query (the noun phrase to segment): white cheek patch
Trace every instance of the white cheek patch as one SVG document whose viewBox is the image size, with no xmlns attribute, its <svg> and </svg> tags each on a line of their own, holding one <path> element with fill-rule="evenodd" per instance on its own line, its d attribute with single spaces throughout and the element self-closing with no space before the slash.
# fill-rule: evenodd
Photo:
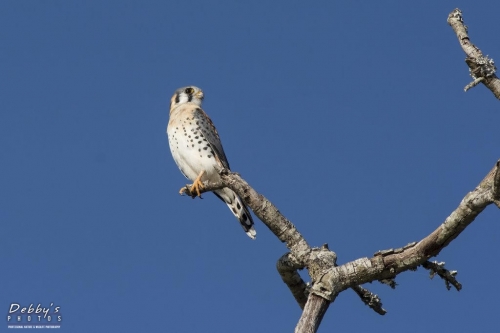
<svg viewBox="0 0 500 333">
<path fill-rule="evenodd" d="M 179 99 L 179 103 L 177 104 L 180 104 L 187 103 L 189 100 L 188 96 L 185 94 L 180 94 Z"/>
</svg>

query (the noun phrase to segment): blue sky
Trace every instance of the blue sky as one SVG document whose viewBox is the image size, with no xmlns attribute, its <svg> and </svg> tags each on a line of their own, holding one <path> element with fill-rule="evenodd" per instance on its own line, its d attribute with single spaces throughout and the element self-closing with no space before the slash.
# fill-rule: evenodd
<svg viewBox="0 0 500 333">
<path fill-rule="evenodd" d="M 314 247 L 328 242 L 342 263 L 420 239 L 435 229 L 490 170 L 499 156 L 498 143 L 499 103 L 483 85 L 464 94 L 463 88 L 470 80 L 463 53 L 445 18 L 456 7 L 462 8 L 472 41 L 493 58 L 500 56 L 497 15 L 500 5 L 497 1 L 413 2 L 378 2 L 222 1 L 4 1 L 0 3 L 0 145 L 0 264 L 0 312 L 4 317 L 0 331 L 7 331 L 6 317 L 11 303 L 61 306 L 62 330 L 69 332 L 292 332 L 301 311 L 274 268 L 276 261 L 287 249 L 257 220 L 257 241 L 250 241 L 225 205 L 209 193 L 200 201 L 178 196 L 178 189 L 187 182 L 171 158 L 165 133 L 170 95 L 179 87 L 193 84 L 205 91 L 204 108 L 216 125 L 232 168 L 279 207 Z M 462 292 L 447 291 L 439 279 L 430 280 L 425 270 L 400 274 L 396 291 L 375 282 L 366 287 L 379 294 L 388 313 L 384 318 L 365 307 L 350 290 L 341 294 L 326 314 L 319 332 L 386 332 L 388 327 L 408 332 L 439 331 L 490 331 L 498 325 L 498 296 L 487 287 L 500 273 L 494 264 L 500 238 L 499 211 L 491 206 L 436 259 L 459 271 Z"/>
</svg>

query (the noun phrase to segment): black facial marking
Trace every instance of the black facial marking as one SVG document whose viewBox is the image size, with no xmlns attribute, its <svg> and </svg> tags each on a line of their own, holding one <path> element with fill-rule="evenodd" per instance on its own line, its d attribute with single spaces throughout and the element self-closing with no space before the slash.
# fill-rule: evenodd
<svg viewBox="0 0 500 333">
<path fill-rule="evenodd" d="M 240 209 L 241 209 L 241 206 L 238 202 L 237 204 L 237 208 Z"/>
<path fill-rule="evenodd" d="M 242 217 L 243 221 L 246 222 L 248 218 L 246 214 L 243 214 Z"/>
<path fill-rule="evenodd" d="M 175 101 L 176 105 L 177 104 L 180 102 L 180 95 L 178 94 L 176 94 Z"/>
</svg>

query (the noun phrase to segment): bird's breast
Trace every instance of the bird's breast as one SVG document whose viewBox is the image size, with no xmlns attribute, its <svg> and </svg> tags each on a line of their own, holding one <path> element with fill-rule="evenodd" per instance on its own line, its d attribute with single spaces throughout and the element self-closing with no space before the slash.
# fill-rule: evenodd
<svg viewBox="0 0 500 333">
<path fill-rule="evenodd" d="M 181 114 L 183 115 L 171 119 L 168 124 L 167 131 L 171 153 L 177 165 L 185 176 L 193 181 L 203 169 L 205 172 L 204 180 L 216 180 L 218 176 L 216 169 L 217 164 L 214 152 L 211 147 L 209 142 L 206 137 L 207 133 L 207 128 L 202 127 L 199 120 L 193 114 Z"/>
</svg>

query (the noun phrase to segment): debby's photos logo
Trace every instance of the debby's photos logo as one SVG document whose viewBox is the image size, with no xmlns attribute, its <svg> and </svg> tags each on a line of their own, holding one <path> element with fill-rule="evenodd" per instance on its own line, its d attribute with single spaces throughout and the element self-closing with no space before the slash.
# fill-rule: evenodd
<svg viewBox="0 0 500 333">
<path fill-rule="evenodd" d="M 36 304 L 32 303 L 27 306 L 17 303 L 11 303 L 8 310 L 7 317 L 6 317 L 9 328 L 59 328 L 62 321 L 61 307 L 53 304 L 51 302 L 49 306 L 44 306 L 40 303 Z"/>
</svg>

